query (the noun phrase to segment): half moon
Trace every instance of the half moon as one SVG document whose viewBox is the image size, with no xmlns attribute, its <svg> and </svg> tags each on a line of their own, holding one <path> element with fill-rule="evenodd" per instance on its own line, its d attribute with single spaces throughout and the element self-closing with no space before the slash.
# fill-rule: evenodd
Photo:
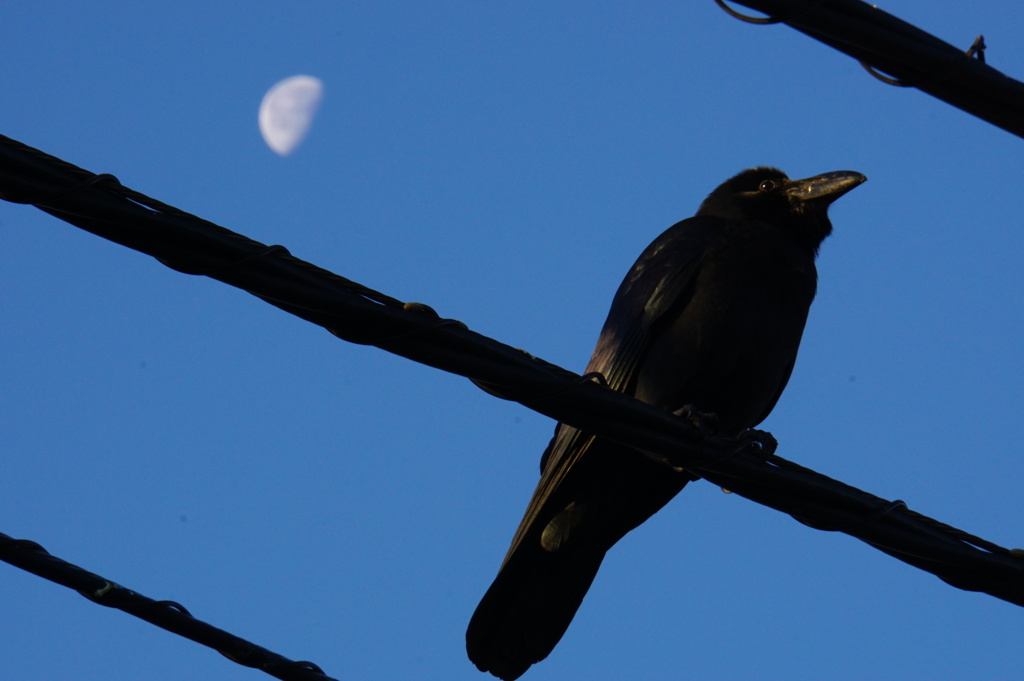
<svg viewBox="0 0 1024 681">
<path fill-rule="evenodd" d="M 310 128 L 322 98 L 323 84 L 318 78 L 306 75 L 296 75 L 280 81 L 268 90 L 263 99 L 259 111 L 259 127 L 266 144 L 275 152 L 282 156 L 290 154 L 304 139 Z"/>
</svg>

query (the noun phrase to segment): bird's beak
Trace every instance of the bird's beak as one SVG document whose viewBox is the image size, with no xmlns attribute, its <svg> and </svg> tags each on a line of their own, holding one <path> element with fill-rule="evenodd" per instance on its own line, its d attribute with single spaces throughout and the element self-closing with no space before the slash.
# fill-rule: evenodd
<svg viewBox="0 0 1024 681">
<path fill-rule="evenodd" d="M 867 180 L 866 175 L 853 171 L 835 171 L 804 179 L 791 181 L 785 192 L 792 198 L 801 202 L 814 201 L 819 201 L 825 205 L 829 204 L 841 196 Z"/>
</svg>

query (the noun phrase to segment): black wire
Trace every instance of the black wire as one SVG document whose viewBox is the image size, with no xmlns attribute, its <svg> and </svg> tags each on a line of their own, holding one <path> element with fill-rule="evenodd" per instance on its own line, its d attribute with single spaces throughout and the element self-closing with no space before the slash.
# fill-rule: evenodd
<svg viewBox="0 0 1024 681">
<path fill-rule="evenodd" d="M 856 0 L 730 0 L 768 15 L 768 19 L 755 23 L 783 23 L 860 61 L 873 75 L 890 84 L 916 88 L 1020 137 L 1024 137 L 1024 84 L 1005 75 L 986 63 L 984 40 L 979 36 L 966 52 L 870 4 Z M 714 0 L 722 7 L 723 0 Z M 735 17 L 736 11 L 726 9 Z"/>
<path fill-rule="evenodd" d="M 195 618 L 181 605 L 172 601 L 156 601 L 52 555 L 36 542 L 15 539 L 0 532 L 0 560 L 77 591 L 82 595 L 95 603 L 123 611 L 169 631 L 214 649 L 236 663 L 263 671 L 276 678 L 288 681 L 335 681 L 313 663 L 293 661 Z"/>
<path fill-rule="evenodd" d="M 112 175 L 96 175 L 0 135 L 0 199 L 30 204 L 85 230 L 150 255 L 175 270 L 208 276 L 246 291 L 347 341 L 374 345 L 407 358 L 468 377 L 485 390 L 602 437 L 626 444 L 694 473 L 723 488 L 790 515 L 810 527 L 849 534 L 902 561 L 932 573 L 955 587 L 985 593 L 1024 606 L 1024 550 L 1008 549 L 912 511 L 901 502 L 882 499 L 778 457 L 769 435 L 751 434 L 741 441 L 702 436 L 686 421 L 608 389 L 592 376 L 583 377 L 476 333 L 457 320 L 443 319 L 427 305 L 403 302 L 298 259 L 281 246 L 267 246 L 122 186 Z M 967 54 L 871 6 L 852 0 L 738 0 L 858 59 L 1019 136 L 1024 136 L 1024 86 L 983 64 L 983 42 L 977 40 Z M 155 601 L 47 554 L 36 544 L 0 535 L 0 559 L 77 590 L 101 605 L 112 606 L 215 649 L 234 661 L 284 679 L 326 679 L 314 664 L 291 661 L 193 618 L 180 604 Z"/>
<path fill-rule="evenodd" d="M 60 162 L 44 164 L 45 154 L 0 136 L 0 197 L 16 201 L 43 196 L 41 209 L 89 231 L 141 251 L 188 272 L 201 273 L 240 288 L 352 342 L 372 344 L 399 355 L 469 378 L 490 392 L 607 439 L 626 444 L 700 476 L 721 487 L 788 514 L 813 527 L 844 532 L 959 587 L 984 592 L 1024 606 L 1023 564 L 1017 553 L 932 520 L 884 500 L 777 457 L 766 437 L 746 436 L 742 441 L 703 436 L 687 420 L 658 410 L 602 385 L 474 332 L 456 320 L 443 319 L 427 305 L 403 303 L 291 256 L 285 249 L 268 247 L 115 184 L 82 182 L 89 173 Z"/>
</svg>

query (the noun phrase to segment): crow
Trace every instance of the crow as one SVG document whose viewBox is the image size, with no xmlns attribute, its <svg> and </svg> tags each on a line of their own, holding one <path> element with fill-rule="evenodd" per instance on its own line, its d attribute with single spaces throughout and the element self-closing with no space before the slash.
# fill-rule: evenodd
<svg viewBox="0 0 1024 681">
<path fill-rule="evenodd" d="M 832 202 L 867 179 L 860 172 L 838 171 L 794 181 L 775 168 L 759 167 L 743 171 L 720 185 L 702 202 L 695 216 L 673 225 L 645 249 L 620 285 L 586 371 L 602 373 L 610 387 L 664 410 L 706 415 L 718 433 L 733 436 L 759 424 L 773 409 L 791 375 L 808 312 L 818 286 L 815 259 L 821 243 L 833 230 L 826 211 Z M 643 454 L 561 423 L 541 459 L 541 478 L 497 576 L 473 614 L 466 635 L 468 657 L 481 670 L 510 681 L 547 656 L 565 633 L 593 580 L 606 552 L 621 538 L 659 510 L 694 477 Z"/>
</svg>

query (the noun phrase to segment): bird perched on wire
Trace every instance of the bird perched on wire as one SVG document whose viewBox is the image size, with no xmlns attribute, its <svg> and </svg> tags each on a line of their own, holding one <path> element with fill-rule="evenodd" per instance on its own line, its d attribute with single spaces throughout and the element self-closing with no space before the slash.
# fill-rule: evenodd
<svg viewBox="0 0 1024 681">
<path fill-rule="evenodd" d="M 745 170 L 720 185 L 704 200 L 695 216 L 670 227 L 642 253 L 618 289 L 586 372 L 601 372 L 610 387 L 665 410 L 713 414 L 710 420 L 721 435 L 736 435 L 759 424 L 771 412 L 790 377 L 817 282 L 815 259 L 820 245 L 833 229 L 827 214 L 829 204 L 867 179 L 860 172 L 838 171 L 794 181 L 777 169 L 761 167 Z M 692 479 L 688 473 L 561 423 L 542 458 L 540 480 L 498 574 L 473 615 L 466 635 L 469 658 L 480 669 L 507 681 L 520 677 L 531 665 L 545 658 L 564 634 L 590 586 L 607 551 L 623 536 L 659 510 Z"/>
</svg>

